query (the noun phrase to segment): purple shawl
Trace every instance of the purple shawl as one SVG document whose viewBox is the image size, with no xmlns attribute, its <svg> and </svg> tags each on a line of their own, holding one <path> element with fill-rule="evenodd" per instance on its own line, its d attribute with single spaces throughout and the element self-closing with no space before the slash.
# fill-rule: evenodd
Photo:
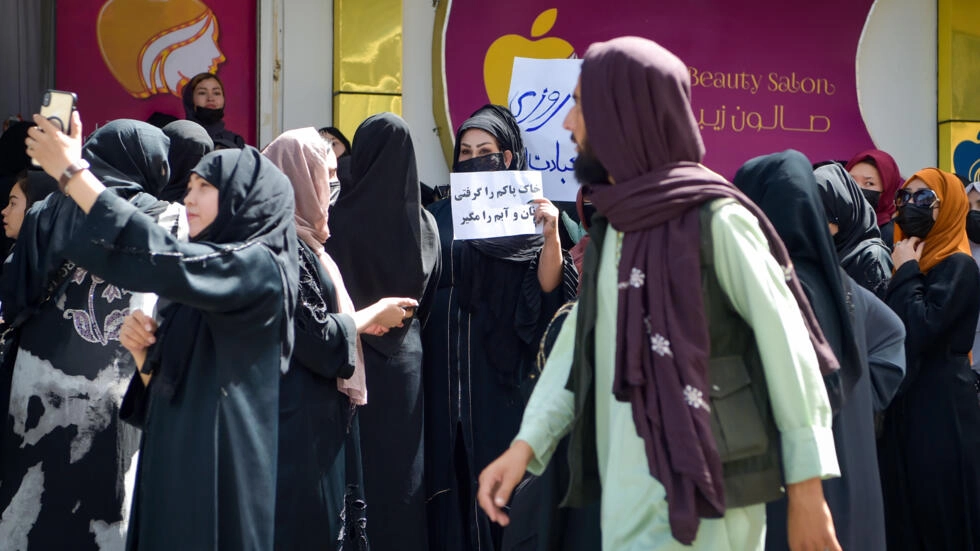
<svg viewBox="0 0 980 551">
<path fill-rule="evenodd" d="M 700 517 L 721 517 L 725 509 L 722 466 L 711 431 L 708 374 L 710 340 L 701 292 L 699 206 L 715 198 L 735 198 L 755 215 L 767 238 L 773 255 L 787 273 L 787 283 L 799 305 L 824 375 L 839 366 L 823 335 L 801 287 L 781 239 L 760 209 L 724 178 L 699 164 L 705 151 L 690 105 L 690 81 L 685 63 L 653 41 L 635 37 L 623 37 L 589 47 L 581 70 L 581 103 L 590 146 L 616 183 L 591 186 L 590 199 L 615 229 L 624 233 L 620 263 L 615 376 L 613 392 L 619 401 L 630 401 L 637 430 L 644 442 L 650 473 L 665 486 L 673 537 L 687 545 L 696 537 Z"/>
</svg>

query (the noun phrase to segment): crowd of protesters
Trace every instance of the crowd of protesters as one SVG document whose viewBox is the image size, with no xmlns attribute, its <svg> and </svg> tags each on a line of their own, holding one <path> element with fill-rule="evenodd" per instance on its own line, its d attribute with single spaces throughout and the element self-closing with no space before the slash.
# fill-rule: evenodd
<svg viewBox="0 0 980 551">
<path fill-rule="evenodd" d="M 0 276 L 0 395 L 7 410 L 0 432 L 0 547 L 7 549 L 309 549 L 398 551 L 611 550 L 980 550 L 980 357 L 980 185 L 930 166 L 903 178 L 892 156 L 872 148 L 844 162 L 810 159 L 798 151 L 760 151 L 729 181 L 700 163 L 705 151 L 692 110 L 688 69 L 675 55 L 650 40 L 624 36 L 588 48 L 565 127 L 576 147 L 577 209 L 535 200 L 536 235 L 456 240 L 450 198 L 420 182 L 409 124 L 390 112 L 369 116 L 349 140 L 334 126 L 286 131 L 259 151 L 223 125 L 224 89 L 216 75 L 196 75 L 183 89 L 186 118 L 161 126 L 119 118 L 83 138 L 82 113 L 74 112 L 67 134 L 40 116 L 9 126 L 0 138 L 0 186 L 6 257 Z M 451 171 L 528 171 L 521 129 L 506 107 L 486 104 L 457 128 Z"/>
</svg>

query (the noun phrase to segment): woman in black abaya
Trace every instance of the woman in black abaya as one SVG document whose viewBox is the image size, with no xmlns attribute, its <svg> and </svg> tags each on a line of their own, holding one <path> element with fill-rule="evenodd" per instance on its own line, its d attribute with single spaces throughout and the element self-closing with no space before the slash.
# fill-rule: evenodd
<svg viewBox="0 0 980 551">
<path fill-rule="evenodd" d="M 20 330 L 13 367 L 10 401 L 3 434 L 0 532 L 16 535 L 2 544 L 12 549 L 121 549 L 125 540 L 139 432 L 119 422 L 119 408 L 134 365 L 119 341 L 120 324 L 127 313 L 130 288 L 91 272 L 89 265 L 68 263 L 74 243 L 88 236 L 84 215 L 70 198 L 57 191 L 27 214 L 0 283 L 5 318 L 10 322 L 22 314 L 29 315 Z M 104 193 L 149 216 L 160 216 L 165 206 L 152 197 L 168 180 L 167 152 L 169 141 L 159 129 L 138 121 L 117 120 L 102 127 L 91 136 L 80 153 L 91 165 L 91 172 L 108 187 Z"/>
<path fill-rule="evenodd" d="M 298 274 L 292 190 L 286 177 L 253 147 L 210 153 L 195 167 L 185 195 L 191 242 L 181 242 L 118 194 L 109 192 L 93 173 L 79 168 L 62 187 L 80 224 L 77 236 L 65 249 L 65 255 L 109 283 L 136 291 L 155 293 L 171 303 L 160 311 L 162 322 L 151 347 L 147 336 L 138 346 L 130 337 L 122 337 L 142 370 L 131 382 L 120 415 L 144 428 L 127 542 L 128 549 L 263 550 L 273 548 L 277 452 L 279 378 L 288 368 L 293 346 L 293 315 L 297 298 Z M 27 148 L 50 175 L 58 177 L 76 164 L 81 122 L 76 112 L 68 139 L 43 118 L 34 117 L 45 132 L 31 132 Z M 125 320 L 128 332 L 141 325 L 147 334 L 153 329 L 149 317 L 134 313 Z"/>
<path fill-rule="evenodd" d="M 824 495 L 833 517 L 837 537 L 843 549 L 884 549 L 884 516 L 875 444 L 874 413 L 881 408 L 879 395 L 884 395 L 885 406 L 897 389 L 904 363 L 901 352 L 904 334 L 900 322 L 881 301 L 859 286 L 841 269 L 810 162 L 800 153 L 793 150 L 749 160 L 736 174 L 733 182 L 765 212 L 785 244 L 804 290 L 827 339 L 840 363 L 844 395 L 843 405 L 833 418 L 833 431 L 841 477 L 823 481 Z M 766 550 L 771 551 L 788 550 L 786 499 L 767 504 Z"/>
<path fill-rule="evenodd" d="M 356 312 L 335 263 L 326 253 L 322 244 L 329 238 L 328 213 L 337 183 L 335 153 L 312 127 L 284 132 L 262 152 L 280 168 L 292 184 L 296 201 L 296 223 L 299 240 L 300 288 L 296 316 L 296 345 L 289 370 L 280 381 L 280 424 L 276 516 L 276 549 L 280 551 L 323 548 L 346 551 L 365 551 L 368 547 L 363 505 L 363 483 L 357 407 L 367 403 L 360 333 L 379 334 L 402 325 L 407 309 L 418 305 L 414 299 L 385 298 Z"/>
<path fill-rule="evenodd" d="M 356 308 L 361 309 L 386 296 L 416 298 L 420 304 L 413 318 L 382 336 L 362 335 L 369 403 L 360 409 L 364 479 L 369 518 L 368 533 L 373 550 L 427 551 L 423 478 L 424 461 L 421 328 L 428 316 L 441 267 L 438 231 L 432 216 L 421 208 L 415 154 L 407 124 L 398 115 L 383 113 L 366 119 L 354 134 L 350 185 L 344 184 L 331 221 L 331 236 L 325 248 L 347 278 L 345 283 Z"/>
<path fill-rule="evenodd" d="M 439 225 L 444 267 L 432 314 L 424 334 L 426 394 L 427 506 L 431 550 L 491 550 L 500 548 L 503 529 L 491 523 L 475 501 L 478 473 L 507 448 L 518 430 L 529 389 L 533 385 L 534 363 L 545 328 L 561 305 L 574 298 L 578 279 L 569 254 L 563 254 L 557 232 L 557 210 L 548 200 L 540 200 L 537 216 L 544 225 L 544 234 L 464 241 L 454 241 L 450 200 L 446 198 L 429 206 Z M 506 107 L 486 105 L 461 124 L 456 136 L 453 172 L 527 170 L 526 153 L 518 124 Z M 520 519 L 533 524 L 535 519 Z"/>
<path fill-rule="evenodd" d="M 837 162 L 816 168 L 814 174 L 828 221 L 832 224 L 831 230 L 841 266 L 858 284 L 883 299 L 892 273 L 890 250 L 881 238 L 874 210 L 850 175 Z"/>
<path fill-rule="evenodd" d="M 879 446 L 889 550 L 980 550 L 980 412 L 969 358 L 980 306 L 980 274 L 971 253 L 964 220 L 970 207 L 962 184 L 956 176 L 932 167 L 916 172 L 896 194 L 897 215 L 893 258 L 896 270 L 888 286 L 886 302 L 901 317 L 907 329 L 906 350 L 909 371 L 899 393 L 885 413 L 883 432 Z"/>
</svg>

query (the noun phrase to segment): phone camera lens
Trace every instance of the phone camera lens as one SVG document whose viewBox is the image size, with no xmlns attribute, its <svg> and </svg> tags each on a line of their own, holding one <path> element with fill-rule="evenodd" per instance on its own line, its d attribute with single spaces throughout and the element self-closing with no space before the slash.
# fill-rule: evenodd
<svg viewBox="0 0 980 551">
<path fill-rule="evenodd" d="M 50 93 L 45 92 L 43 96 L 43 105 L 47 107 L 50 103 Z"/>
</svg>

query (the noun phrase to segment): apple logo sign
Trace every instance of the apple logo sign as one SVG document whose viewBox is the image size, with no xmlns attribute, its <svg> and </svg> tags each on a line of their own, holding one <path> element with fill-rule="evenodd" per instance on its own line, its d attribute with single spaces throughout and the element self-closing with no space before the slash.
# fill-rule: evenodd
<svg viewBox="0 0 980 551">
<path fill-rule="evenodd" d="M 971 181 L 975 181 L 980 180 L 980 142 L 976 142 L 965 140 L 957 144 L 954 150 L 953 159 L 954 170 L 956 174 L 967 177 Z M 980 141 L 980 132 L 976 138 Z"/>
<path fill-rule="evenodd" d="M 574 48 L 568 41 L 555 37 L 539 38 L 551 31 L 557 19 L 558 8 L 551 8 L 540 13 L 535 19 L 531 28 L 531 37 L 538 40 L 532 40 L 516 34 L 509 34 L 498 37 L 488 48 L 484 62 L 484 80 L 487 96 L 492 104 L 507 105 L 514 57 L 522 57 L 540 59 L 552 59 L 571 58 L 575 56 Z"/>
</svg>

